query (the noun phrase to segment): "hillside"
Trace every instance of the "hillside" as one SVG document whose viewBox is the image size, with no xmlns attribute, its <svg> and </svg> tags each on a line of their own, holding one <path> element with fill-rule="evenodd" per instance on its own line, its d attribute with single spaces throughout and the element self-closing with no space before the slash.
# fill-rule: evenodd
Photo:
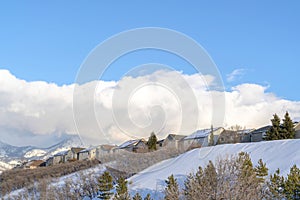
<svg viewBox="0 0 300 200">
<path fill-rule="evenodd" d="M 130 184 L 129 187 L 131 193 L 140 192 L 144 197 L 147 193 L 151 193 L 154 199 L 159 199 L 162 195 L 163 190 L 165 186 L 164 180 L 172 174 L 177 178 L 180 185 L 182 186 L 186 177 L 186 175 L 197 170 L 198 166 L 205 167 L 209 160 L 215 161 L 220 158 L 225 158 L 229 155 L 234 155 L 242 151 L 249 153 L 254 164 L 261 158 L 266 162 L 269 169 L 269 173 L 273 173 L 279 167 L 283 175 L 286 175 L 293 164 L 300 166 L 300 139 L 297 140 L 286 140 L 262 142 L 254 143 L 232 144 L 221 145 L 196 149 L 183 154 L 175 158 L 163 161 L 137 174 L 129 179 Z"/>
<path fill-rule="evenodd" d="M 19 147 L 18 147 L 4 143 L 0 141 L 0 173 L 5 170 L 10 169 L 15 166 L 21 163 L 22 161 L 27 160 L 41 159 L 45 159 L 57 153 L 68 149 L 72 147 L 82 146 L 82 142 L 78 136 L 69 136 L 67 137 L 57 144 L 46 148 L 40 148 L 31 146 Z"/>
</svg>

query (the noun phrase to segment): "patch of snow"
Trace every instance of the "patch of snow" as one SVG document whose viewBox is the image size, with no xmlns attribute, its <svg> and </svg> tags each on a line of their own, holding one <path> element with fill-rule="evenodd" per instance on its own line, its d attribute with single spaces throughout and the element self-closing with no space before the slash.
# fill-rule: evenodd
<svg viewBox="0 0 300 200">
<path fill-rule="evenodd" d="M 45 150 L 37 149 L 33 149 L 33 150 L 26 152 L 27 153 L 23 156 L 26 158 L 39 157 L 44 156 L 47 152 Z"/>
<path fill-rule="evenodd" d="M 177 157 L 163 161 L 150 167 L 128 179 L 131 194 L 138 192 L 144 197 L 147 193 L 151 194 L 152 198 L 157 199 L 162 198 L 165 185 L 165 181 L 172 173 L 176 179 L 177 178 L 179 185 L 183 186 L 184 181 L 187 175 L 192 172 L 196 172 L 199 166 L 205 167 L 210 160 L 214 162 L 218 159 L 237 154 L 242 151 L 249 153 L 251 157 L 253 164 L 256 165 L 259 159 L 263 159 L 269 169 L 269 174 L 273 174 L 278 167 L 280 170 L 282 175 L 286 176 L 289 172 L 290 168 L 295 164 L 300 168 L 300 139 L 296 139 L 294 140 L 283 140 L 263 142 L 251 143 L 235 144 L 217 145 L 217 146 L 201 148 L 192 150 Z"/>
</svg>

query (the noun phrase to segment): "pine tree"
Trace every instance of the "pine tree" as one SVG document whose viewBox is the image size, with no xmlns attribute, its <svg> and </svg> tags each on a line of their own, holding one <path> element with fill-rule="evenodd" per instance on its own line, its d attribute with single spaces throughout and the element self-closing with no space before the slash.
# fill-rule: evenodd
<svg viewBox="0 0 300 200">
<path fill-rule="evenodd" d="M 112 199 L 117 200 L 129 200 L 131 199 L 130 196 L 128 192 L 127 183 L 128 183 L 126 179 L 122 177 L 121 177 L 117 180 L 116 193 L 116 194 L 114 198 Z"/>
<path fill-rule="evenodd" d="M 146 194 L 148 195 L 143 199 L 146 200 L 152 200 L 151 195 L 150 194 Z"/>
<path fill-rule="evenodd" d="M 100 194 L 99 197 L 101 199 L 106 199 L 104 200 L 110 199 L 113 194 L 112 191 L 113 187 L 113 183 L 112 176 L 106 171 L 99 177 L 98 182 Z"/>
<path fill-rule="evenodd" d="M 203 179 L 203 183 L 205 186 L 205 191 L 204 193 L 208 194 L 207 199 L 216 199 L 217 191 L 217 185 L 218 183 L 217 178 L 217 174 L 216 169 L 212 161 L 209 161 L 209 162 L 205 169 L 204 170 Z"/>
<path fill-rule="evenodd" d="M 283 120 L 282 130 L 282 134 L 281 138 L 284 139 L 294 139 L 295 137 L 295 131 L 293 122 L 290 117 L 288 112 L 286 112 L 286 113 Z"/>
<path fill-rule="evenodd" d="M 214 144 L 214 132 L 213 125 L 211 125 L 211 129 L 209 137 L 209 146 L 213 146 Z"/>
<path fill-rule="evenodd" d="M 285 196 L 289 199 L 300 199 L 300 169 L 295 165 L 290 169 L 290 173 L 288 175 L 286 180 L 284 184 L 284 190 Z"/>
<path fill-rule="evenodd" d="M 284 181 L 284 177 L 282 176 L 280 176 L 280 171 L 281 170 L 277 169 L 274 174 L 270 176 L 270 179 L 268 183 L 268 187 L 271 193 L 270 196 L 271 199 L 282 199 L 283 197 Z"/>
<path fill-rule="evenodd" d="M 268 168 L 266 167 L 266 163 L 263 163 L 262 159 L 259 159 L 258 164 L 255 168 L 254 171 L 255 169 L 256 176 L 257 176 L 260 183 L 264 183 L 266 175 L 267 177 L 268 175 Z"/>
<path fill-rule="evenodd" d="M 203 184 L 205 184 L 203 180 L 204 174 L 203 170 L 201 166 L 199 166 L 198 171 L 197 170 L 196 174 L 189 174 L 186 179 L 185 182 L 184 194 L 186 198 L 184 199 L 193 200 L 199 200 L 199 197 L 203 197 L 204 198 L 206 197 L 205 190 L 204 188 L 207 187 Z"/>
<path fill-rule="evenodd" d="M 170 175 L 166 181 L 165 181 L 167 185 L 167 186 L 165 190 L 165 198 L 163 199 L 168 200 L 178 200 L 179 198 L 179 190 L 177 180 L 175 179 L 173 175 L 171 175 L 171 177 Z"/>
<path fill-rule="evenodd" d="M 133 200 L 143 200 L 140 194 L 138 193 L 137 193 L 133 196 Z"/>
<path fill-rule="evenodd" d="M 272 126 L 266 133 L 266 135 L 264 139 L 267 140 L 278 140 L 283 138 L 281 138 L 282 130 L 280 126 L 280 119 L 277 114 L 274 114 L 274 118 L 272 120 L 271 118 Z"/>
<path fill-rule="evenodd" d="M 237 183 L 236 188 L 237 186 L 237 191 L 243 191 L 243 193 L 238 193 L 237 195 L 237 199 L 249 199 L 249 197 L 257 197 L 252 199 L 261 199 L 262 192 L 261 187 L 260 183 L 259 185 L 259 180 L 256 176 L 256 174 L 249 154 L 244 152 L 240 152 L 237 160 L 238 168 L 237 167 L 238 171 Z"/>
<path fill-rule="evenodd" d="M 148 149 L 151 150 L 156 150 L 157 149 L 156 145 L 157 141 L 157 138 L 155 134 L 153 133 L 155 132 L 152 132 L 148 140 Z"/>
</svg>

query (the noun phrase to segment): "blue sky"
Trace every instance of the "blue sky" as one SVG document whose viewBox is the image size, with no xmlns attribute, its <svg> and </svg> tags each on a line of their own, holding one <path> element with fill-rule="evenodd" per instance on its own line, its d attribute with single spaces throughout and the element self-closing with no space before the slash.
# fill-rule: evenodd
<svg viewBox="0 0 300 200">
<path fill-rule="evenodd" d="M 217 65 L 222 75 L 227 88 L 242 83 L 257 83 L 263 85 L 270 85 L 269 91 L 289 100 L 300 100 L 300 95 L 297 90 L 300 62 L 300 40 L 299 13 L 300 1 L 223 1 L 150 1 L 146 2 L 136 1 L 127 2 L 121 1 L 31 1 L 1 1 L 0 6 L 0 69 L 7 69 L 13 74 L 28 81 L 39 80 L 56 83 L 60 85 L 73 83 L 79 68 L 84 59 L 94 47 L 109 37 L 122 31 L 135 28 L 146 27 L 160 27 L 173 29 L 183 33 L 193 38 L 207 50 Z M 192 67 L 175 56 L 166 53 L 155 51 L 145 51 L 135 53 L 121 59 L 113 65 L 104 77 L 105 80 L 117 80 L 130 68 L 143 63 L 155 62 L 167 64 L 186 73 L 193 73 Z M 230 82 L 226 81 L 226 75 L 237 69 L 245 69 L 239 71 L 243 76 Z"/>
</svg>

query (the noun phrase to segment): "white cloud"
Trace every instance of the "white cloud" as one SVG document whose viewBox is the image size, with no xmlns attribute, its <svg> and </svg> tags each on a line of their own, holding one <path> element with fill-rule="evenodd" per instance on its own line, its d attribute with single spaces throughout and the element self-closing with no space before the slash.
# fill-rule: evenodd
<svg viewBox="0 0 300 200">
<path fill-rule="evenodd" d="M 214 104 L 213 98 L 220 99 L 220 92 L 214 91 L 208 91 L 207 86 L 214 85 L 214 76 L 188 75 L 175 72 L 158 71 L 152 74 L 135 77 L 125 77 L 118 82 L 95 81 L 79 86 L 74 84 L 61 86 L 44 82 L 28 82 L 17 78 L 6 70 L 0 70 L 0 127 L 1 137 L 9 141 L 16 141 L 20 146 L 20 141 L 29 141 L 30 137 L 59 135 L 64 133 L 71 134 L 77 133 L 73 117 L 73 91 L 76 86 L 79 91 L 76 101 L 79 107 L 75 113 L 77 120 L 77 127 L 85 142 L 97 144 L 102 143 L 120 143 L 132 137 L 148 137 L 150 132 L 155 131 L 161 138 L 170 132 L 188 134 L 198 128 L 210 128 L 213 108 L 217 111 L 219 104 Z M 224 93 L 225 99 L 225 120 L 222 126 L 228 126 L 238 124 L 251 128 L 258 127 L 270 123 L 270 119 L 275 112 L 282 116 L 285 111 L 289 111 L 291 116 L 296 119 L 300 119 L 300 102 L 281 99 L 275 95 L 266 91 L 267 87 L 255 84 L 241 84 Z M 87 95 L 89 91 L 95 92 L 93 88 L 97 88 L 91 105 Z M 96 116 L 96 121 L 91 117 Z M 199 112 L 196 111 L 199 106 Z"/>
<path fill-rule="evenodd" d="M 231 82 L 236 81 L 236 80 L 241 78 L 246 72 L 246 69 L 240 68 L 241 69 L 236 69 L 231 72 L 231 73 L 226 75 L 227 79 L 227 82 Z"/>
</svg>

